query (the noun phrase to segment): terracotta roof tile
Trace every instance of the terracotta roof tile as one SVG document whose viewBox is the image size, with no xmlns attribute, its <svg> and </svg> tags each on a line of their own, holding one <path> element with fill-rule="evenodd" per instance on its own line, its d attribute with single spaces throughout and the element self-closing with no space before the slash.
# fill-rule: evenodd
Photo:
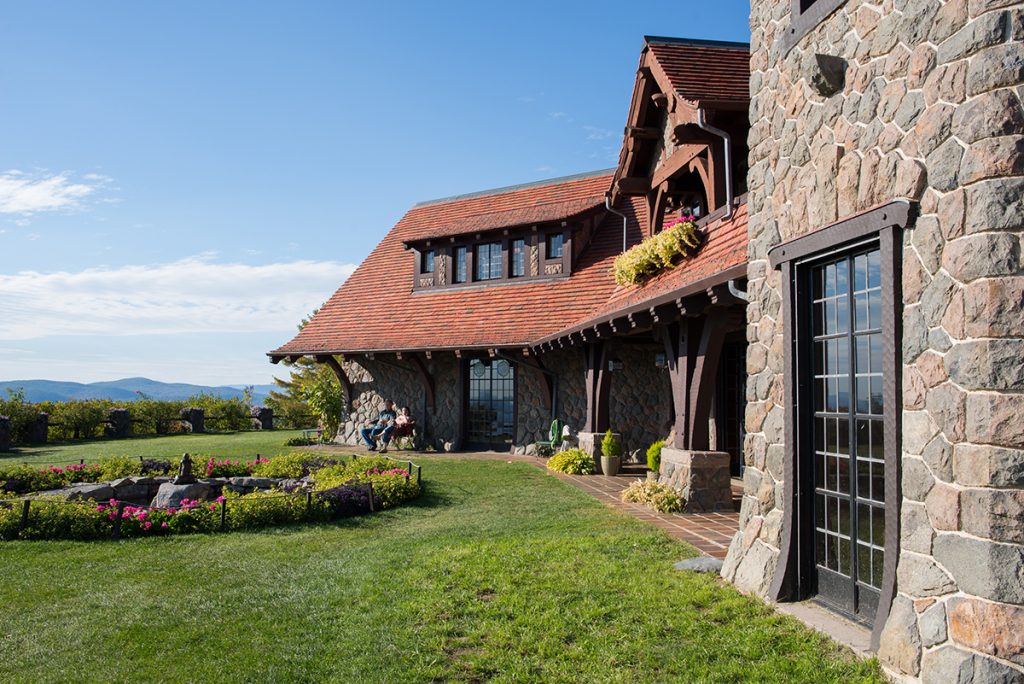
<svg viewBox="0 0 1024 684">
<path fill-rule="evenodd" d="M 740 43 L 727 43 L 655 37 L 646 37 L 645 40 L 652 54 L 677 93 L 688 100 L 729 102 L 744 102 L 749 100 L 750 58 L 748 45 Z"/>
<path fill-rule="evenodd" d="M 514 346 L 527 346 L 576 322 L 585 320 L 602 311 L 672 289 L 692 276 L 715 272 L 745 259 L 746 230 L 739 231 L 740 213 L 735 217 L 733 231 L 712 229 L 708 241 L 696 257 L 635 291 L 616 287 L 610 268 L 622 245 L 622 219 L 612 214 L 604 215 L 587 247 L 582 251 L 569 278 L 445 290 L 412 292 L 414 259 L 402 244 L 417 232 L 476 217 L 484 223 L 486 215 L 533 208 L 547 204 L 581 201 L 608 187 L 612 174 L 605 172 L 599 175 L 416 206 L 408 212 L 296 337 L 271 355 Z M 633 245 L 641 239 L 641 225 L 646 223 L 646 199 L 639 197 L 621 201 L 616 208 L 628 215 L 628 240 Z"/>
</svg>

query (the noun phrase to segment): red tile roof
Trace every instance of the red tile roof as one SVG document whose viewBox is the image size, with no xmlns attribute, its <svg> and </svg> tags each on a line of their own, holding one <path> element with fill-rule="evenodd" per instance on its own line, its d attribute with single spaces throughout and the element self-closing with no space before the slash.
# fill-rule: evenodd
<svg viewBox="0 0 1024 684">
<path fill-rule="evenodd" d="M 685 99 L 699 101 L 730 102 L 745 102 L 749 100 L 750 58 L 748 44 L 667 38 L 647 36 L 645 40 L 652 55 L 675 91 Z"/>
<path fill-rule="evenodd" d="M 598 175 L 557 180 L 548 183 L 420 205 L 409 211 L 295 338 L 270 354 L 276 357 L 294 354 L 527 346 L 558 331 L 603 312 L 672 290 L 695 278 L 701 278 L 742 262 L 745 258 L 746 236 L 745 208 L 725 228 L 711 227 L 706 244 L 692 260 L 638 288 L 617 288 L 610 268 L 622 245 L 622 219 L 606 213 L 577 261 L 570 278 L 412 293 L 414 259 L 403 243 L 434 220 L 448 226 L 452 221 L 484 216 L 491 207 L 498 213 L 539 206 L 538 198 L 552 198 L 561 203 L 591 197 L 596 188 L 607 188 L 611 175 L 604 171 Z M 638 197 L 621 201 L 616 208 L 628 215 L 628 240 L 633 245 L 641 239 L 640 225 L 646 222 L 646 198 Z"/>
</svg>

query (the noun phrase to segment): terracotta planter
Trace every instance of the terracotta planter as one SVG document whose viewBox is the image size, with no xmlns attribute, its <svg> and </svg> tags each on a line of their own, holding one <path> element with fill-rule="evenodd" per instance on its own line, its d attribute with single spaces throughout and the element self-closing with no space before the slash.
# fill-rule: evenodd
<svg viewBox="0 0 1024 684">
<path fill-rule="evenodd" d="M 621 457 L 615 457 L 601 456 L 600 459 L 601 470 L 604 475 L 609 476 L 615 476 L 619 471 L 621 464 Z"/>
</svg>

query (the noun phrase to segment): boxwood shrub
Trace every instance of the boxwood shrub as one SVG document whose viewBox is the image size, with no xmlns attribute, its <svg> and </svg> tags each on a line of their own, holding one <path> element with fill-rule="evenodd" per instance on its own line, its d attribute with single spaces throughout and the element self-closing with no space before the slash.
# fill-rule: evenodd
<svg viewBox="0 0 1024 684">
<path fill-rule="evenodd" d="M 552 470 L 568 474 L 592 474 L 595 470 L 595 466 L 593 458 L 589 455 L 578 449 L 570 449 L 568 450 L 559 452 L 550 457 L 547 462 L 547 467 Z"/>
</svg>

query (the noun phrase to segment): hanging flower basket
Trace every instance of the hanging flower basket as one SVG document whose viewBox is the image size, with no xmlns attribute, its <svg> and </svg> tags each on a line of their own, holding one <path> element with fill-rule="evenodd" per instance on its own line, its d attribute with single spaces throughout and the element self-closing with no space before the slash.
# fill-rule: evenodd
<svg viewBox="0 0 1024 684">
<path fill-rule="evenodd" d="M 616 283 L 622 286 L 637 285 L 675 265 L 680 259 L 692 257 L 700 247 L 701 237 L 693 216 L 685 216 L 669 224 L 659 233 L 645 240 L 617 257 L 614 262 L 614 272 Z"/>
</svg>

